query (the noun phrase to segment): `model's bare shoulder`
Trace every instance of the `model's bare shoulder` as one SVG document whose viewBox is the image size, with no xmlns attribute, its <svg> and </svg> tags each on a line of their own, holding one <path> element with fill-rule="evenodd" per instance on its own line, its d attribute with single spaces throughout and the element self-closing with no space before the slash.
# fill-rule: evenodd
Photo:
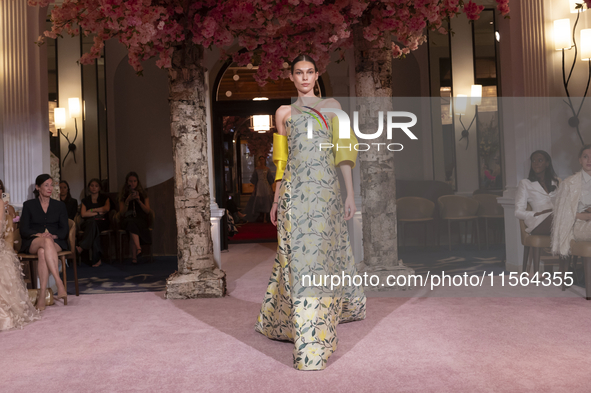
<svg viewBox="0 0 591 393">
<path fill-rule="evenodd" d="M 277 109 L 275 116 L 275 122 L 277 130 L 277 131 L 280 135 L 284 135 L 286 134 L 285 127 L 285 122 L 291 114 L 291 106 L 287 105 L 283 105 Z"/>
</svg>

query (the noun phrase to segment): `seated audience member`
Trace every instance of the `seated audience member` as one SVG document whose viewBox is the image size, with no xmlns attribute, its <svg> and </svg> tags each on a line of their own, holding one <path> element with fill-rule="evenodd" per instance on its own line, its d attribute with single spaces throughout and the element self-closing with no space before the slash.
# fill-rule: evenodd
<svg viewBox="0 0 591 393">
<path fill-rule="evenodd" d="M 527 232 L 533 235 L 550 235 L 552 226 L 553 214 L 553 199 L 555 198 L 560 180 L 556 175 L 552 165 L 551 157 L 546 151 L 539 150 L 532 153 L 530 157 L 531 164 L 529 174 L 527 179 L 522 179 L 518 186 L 515 199 L 515 216 L 520 219 L 524 220 Z M 531 206 L 533 211 L 527 211 L 527 206 L 528 202 Z"/>
<path fill-rule="evenodd" d="M 582 241 L 591 241 L 591 145 L 584 145 L 579 153 L 579 159 L 582 169 L 578 172 L 561 182 L 555 201 L 554 216 L 554 221 L 552 229 L 552 253 L 556 255 L 567 256 L 570 252 L 570 244 L 571 240 Z"/>
<path fill-rule="evenodd" d="M 60 183 L 60 200 L 65 203 L 67 208 L 68 218 L 73 220 L 77 214 L 78 210 L 78 204 L 76 199 L 72 198 L 70 192 L 70 188 L 68 182 L 63 179 Z"/>
<path fill-rule="evenodd" d="M 50 272 L 54 277 L 58 291 L 57 299 L 67 299 L 67 292 L 61 279 L 58 268 L 58 252 L 69 249 L 66 241 L 69 231 L 67 209 L 64 203 L 51 199 L 53 188 L 53 181 L 49 174 L 42 174 L 37 177 L 35 183 L 35 198 L 24 203 L 20 223 L 20 232 L 22 239 L 21 253 L 36 254 L 38 258 L 37 268 L 39 277 L 40 287 L 38 292 L 37 307 L 40 311 L 45 309 L 45 295 Z"/>
<path fill-rule="evenodd" d="M 119 195 L 119 212 L 121 216 L 120 228 L 130 233 L 130 237 L 132 241 L 132 263 L 137 263 L 137 258 L 142 254 L 141 244 L 152 244 L 151 233 L 149 229 L 149 217 L 150 211 L 149 199 L 139 180 L 137 173 L 131 172 L 126 175 L 125 183 Z"/>
<path fill-rule="evenodd" d="M 228 196 L 226 203 L 226 208 L 232 217 L 235 224 L 238 224 L 247 221 L 244 219 L 246 215 L 240 212 L 238 208 L 232 198 L 232 196 Z"/>
<path fill-rule="evenodd" d="M 80 229 L 85 233 L 76 250 L 80 253 L 84 250 L 90 250 L 92 253 L 92 266 L 97 267 L 101 265 L 102 253 L 100 237 L 100 233 L 109 228 L 108 213 L 110 209 L 110 202 L 108 197 L 100 192 L 101 188 L 99 179 L 92 179 L 88 185 L 88 189 L 89 195 L 81 201 L 81 216 L 84 220 Z"/>
</svg>

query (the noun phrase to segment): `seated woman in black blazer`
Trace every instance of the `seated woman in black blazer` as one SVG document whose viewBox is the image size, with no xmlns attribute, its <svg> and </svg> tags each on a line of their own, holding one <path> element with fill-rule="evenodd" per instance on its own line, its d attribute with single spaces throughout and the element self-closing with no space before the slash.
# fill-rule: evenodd
<svg viewBox="0 0 591 393">
<path fill-rule="evenodd" d="M 50 198 L 53 190 L 53 181 L 49 174 L 42 174 L 37 177 L 35 183 L 35 198 L 24 203 L 20 221 L 20 231 L 22 239 L 21 252 L 38 255 L 38 270 L 40 285 L 40 289 L 37 301 L 37 308 L 42 311 L 45 307 L 45 295 L 50 271 L 53 276 L 58 289 L 58 299 L 67 299 L 67 292 L 60 277 L 58 267 L 58 252 L 69 249 L 66 240 L 69 230 L 67 210 L 64 203 Z"/>
</svg>

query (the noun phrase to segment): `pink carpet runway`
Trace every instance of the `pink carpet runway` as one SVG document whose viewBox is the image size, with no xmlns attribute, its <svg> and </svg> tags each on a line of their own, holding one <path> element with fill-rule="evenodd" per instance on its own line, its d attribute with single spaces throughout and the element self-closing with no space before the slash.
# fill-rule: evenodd
<svg viewBox="0 0 591 393">
<path fill-rule="evenodd" d="M 0 333 L 0 392 L 389 392 L 591 392 L 591 302 L 585 301 L 577 290 L 562 292 L 554 287 L 554 297 L 545 297 L 535 288 L 510 289 L 498 287 L 473 289 L 457 288 L 432 291 L 417 289 L 401 297 L 388 293 L 368 294 L 367 320 L 338 326 L 339 346 L 324 372 L 302 372 L 292 368 L 292 344 L 272 341 L 257 333 L 253 329 L 271 270 L 276 244 L 243 244 L 230 246 L 230 252 L 222 254 L 222 267 L 228 275 L 228 296 L 220 299 L 165 300 L 162 293 L 140 293 L 69 296 L 68 306 L 58 305 L 46 308 L 42 319 L 20 330 Z"/>
</svg>

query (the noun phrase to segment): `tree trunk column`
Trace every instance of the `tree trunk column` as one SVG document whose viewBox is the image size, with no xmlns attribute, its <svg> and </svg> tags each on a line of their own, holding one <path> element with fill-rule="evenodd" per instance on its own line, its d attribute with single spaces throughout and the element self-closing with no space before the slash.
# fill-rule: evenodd
<svg viewBox="0 0 591 393">
<path fill-rule="evenodd" d="M 358 159 L 360 166 L 361 182 L 363 241 L 364 259 L 358 270 L 370 275 L 374 274 L 380 276 L 380 283 L 385 283 L 388 275 L 414 274 L 414 270 L 404 266 L 398 260 L 397 246 L 396 189 L 394 154 L 384 148 L 389 142 L 386 131 L 386 113 L 393 110 L 392 103 L 392 56 L 390 50 L 372 48 L 372 44 L 363 38 L 363 22 L 354 28 L 354 46 L 356 89 L 359 115 L 359 130 L 366 133 L 373 133 L 379 128 L 378 119 L 378 111 L 384 111 L 384 128 L 381 136 L 370 141 L 359 140 L 360 143 L 382 143 L 380 150 L 374 145 L 367 151 L 360 151 Z M 377 288 L 367 287 L 367 289 L 392 289 L 396 287 L 381 286 Z M 386 47 L 390 46 L 390 40 L 388 35 Z"/>
<path fill-rule="evenodd" d="M 172 66 L 169 70 L 169 101 L 171 112 L 171 125 L 173 152 L 173 162 L 175 170 L 175 188 L 174 193 L 177 228 L 178 264 L 178 271 L 168 278 L 167 283 L 166 298 L 220 297 L 225 295 L 226 284 L 225 273 L 216 267 L 213 256 L 213 245 L 211 237 L 211 225 L 207 145 L 207 132 L 205 111 L 204 70 L 202 65 L 203 50 L 200 46 L 190 45 L 182 49 L 175 50 L 172 61 Z"/>
</svg>

